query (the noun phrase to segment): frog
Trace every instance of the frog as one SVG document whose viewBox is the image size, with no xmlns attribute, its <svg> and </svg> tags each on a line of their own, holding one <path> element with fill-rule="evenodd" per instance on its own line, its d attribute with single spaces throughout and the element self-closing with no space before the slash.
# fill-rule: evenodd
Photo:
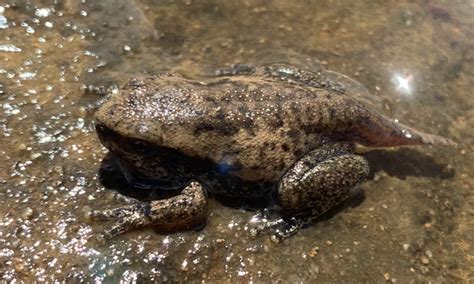
<svg viewBox="0 0 474 284">
<path fill-rule="evenodd" d="M 200 79 L 187 78 L 177 73 L 163 73 L 155 75 L 141 75 L 133 78 L 102 104 L 95 113 L 95 128 L 100 141 L 118 161 L 129 184 L 141 189 L 168 192 L 167 197 L 149 201 L 129 200 L 130 204 L 122 207 L 102 210 L 94 210 L 88 215 L 92 218 L 113 221 L 113 225 L 105 229 L 102 236 L 109 239 L 135 229 L 151 226 L 167 232 L 191 229 L 205 224 L 207 219 L 209 194 L 238 198 L 268 198 L 279 213 L 278 218 L 250 230 L 253 235 L 272 229 L 272 240 L 278 242 L 292 235 L 324 214 L 350 198 L 352 190 L 365 180 L 369 173 L 369 164 L 365 158 L 354 151 L 357 144 L 366 147 L 389 147 L 413 145 L 456 145 L 453 140 L 414 129 L 384 115 L 366 102 L 371 100 L 362 84 L 344 75 L 324 69 L 311 70 L 283 63 L 275 63 L 262 66 L 236 65 L 218 70 L 215 75 Z"/>
</svg>

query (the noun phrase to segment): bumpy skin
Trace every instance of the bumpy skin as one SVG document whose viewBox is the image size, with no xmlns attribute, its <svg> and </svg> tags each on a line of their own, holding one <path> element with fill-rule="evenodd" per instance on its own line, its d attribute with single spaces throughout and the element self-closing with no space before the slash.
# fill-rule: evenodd
<svg viewBox="0 0 474 284">
<path fill-rule="evenodd" d="M 353 154 L 353 143 L 359 143 L 369 147 L 426 144 L 451 144 L 450 140 L 420 132 L 397 123 L 368 108 L 361 102 L 365 99 L 356 82 L 342 75 L 322 70 L 316 73 L 283 65 L 274 65 L 258 68 L 240 65 L 230 69 L 221 70 L 218 77 L 204 82 L 189 80 L 173 74 L 140 77 L 132 80 L 100 107 L 96 114 L 97 132 L 103 144 L 118 157 L 129 181 L 148 188 L 184 190 L 176 198 L 143 205 L 134 205 L 133 214 L 120 215 L 123 209 L 92 213 L 97 216 L 123 219 L 114 229 L 107 232 L 106 236 L 114 236 L 131 228 L 154 224 L 163 227 L 185 228 L 203 218 L 207 201 L 203 187 L 214 193 L 231 196 L 263 196 L 273 194 L 287 219 L 291 219 L 292 229 L 278 232 L 281 237 L 293 232 L 305 222 L 325 212 L 348 197 L 350 189 L 365 178 L 368 172 L 368 165 L 364 158 Z"/>
</svg>

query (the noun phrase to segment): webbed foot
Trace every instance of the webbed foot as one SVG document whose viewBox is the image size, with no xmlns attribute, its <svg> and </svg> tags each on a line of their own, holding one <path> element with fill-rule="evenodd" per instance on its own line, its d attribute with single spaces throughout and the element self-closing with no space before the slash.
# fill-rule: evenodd
<svg viewBox="0 0 474 284">
<path fill-rule="evenodd" d="M 150 204 L 145 202 L 140 202 L 132 205 L 100 211 L 101 210 L 95 210 L 90 212 L 87 217 L 93 220 L 115 220 L 115 223 L 111 226 L 105 229 L 97 238 L 101 241 L 108 240 L 131 230 L 144 227 L 152 224 L 152 221 L 149 215 L 150 208 Z"/>
<path fill-rule="evenodd" d="M 159 231 L 168 232 L 193 228 L 203 224 L 206 220 L 207 206 L 207 194 L 203 187 L 197 182 L 192 182 L 177 195 L 166 199 L 147 202 L 143 202 L 125 197 L 120 198 L 132 204 L 118 208 L 103 210 L 95 210 L 88 213 L 87 217 L 94 220 L 111 220 L 116 222 L 110 227 L 105 229 L 99 239 L 107 240 L 132 230 L 150 226 L 156 227 Z"/>
</svg>

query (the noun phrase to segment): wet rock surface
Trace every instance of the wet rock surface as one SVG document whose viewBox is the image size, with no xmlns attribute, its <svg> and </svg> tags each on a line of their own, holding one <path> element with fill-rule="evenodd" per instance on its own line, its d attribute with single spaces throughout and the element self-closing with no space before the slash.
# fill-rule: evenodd
<svg viewBox="0 0 474 284">
<path fill-rule="evenodd" d="M 0 216 L 0 279 L 7 281 L 131 281 L 135 280 L 229 282 L 309 281 L 334 282 L 354 281 L 423 282 L 470 282 L 474 276 L 472 228 L 474 224 L 473 134 L 474 118 L 472 92 L 474 81 L 472 28 L 474 7 L 470 1 L 387 2 L 383 1 L 327 1 L 309 2 L 277 1 L 271 5 L 263 1 L 226 2 L 218 1 L 100 1 L 34 1 L 8 0 L 0 5 Z M 317 222 L 281 244 L 273 244 L 266 235 L 251 239 L 246 228 L 255 211 L 236 208 L 213 197 L 207 226 L 201 230 L 162 235 L 150 229 L 130 233 L 102 244 L 95 237 L 105 224 L 88 220 L 84 216 L 87 210 L 120 206 L 115 194 L 123 185 L 123 179 L 111 169 L 106 182 L 99 173 L 107 170 L 106 153 L 94 133 L 91 106 L 101 96 L 87 90 L 95 88 L 112 89 L 135 74 L 171 71 L 195 77 L 213 73 L 216 68 L 236 63 L 288 62 L 315 68 L 314 58 L 321 60 L 320 64 L 359 80 L 381 101 L 383 113 L 425 131 L 453 138 L 459 143 L 457 148 L 418 147 L 368 151 L 362 149 L 372 168 L 370 180 L 360 186 L 353 198 Z"/>
</svg>

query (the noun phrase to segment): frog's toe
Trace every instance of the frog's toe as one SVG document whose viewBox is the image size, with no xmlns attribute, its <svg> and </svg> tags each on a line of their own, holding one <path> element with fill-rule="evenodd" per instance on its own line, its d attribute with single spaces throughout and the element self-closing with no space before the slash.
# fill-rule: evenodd
<svg viewBox="0 0 474 284">
<path fill-rule="evenodd" d="M 94 220 L 108 220 L 124 218 L 134 215 L 136 215 L 140 212 L 144 212 L 149 205 L 145 204 L 146 203 L 140 204 L 138 203 L 127 206 L 112 209 L 100 210 L 93 210 L 86 213 L 86 218 Z"/>
<path fill-rule="evenodd" d="M 165 232 L 173 232 L 178 230 L 195 228 L 205 223 L 207 208 L 207 194 L 203 187 L 197 182 L 192 182 L 184 188 L 180 194 L 169 198 L 150 202 L 144 202 L 133 200 L 133 204 L 119 208 L 104 210 L 95 210 L 87 213 L 89 219 L 110 220 L 114 220 L 114 224 L 108 228 L 106 228 L 100 238 L 107 240 L 132 230 L 142 228 L 148 226 L 153 226 L 160 231 Z"/>
<path fill-rule="evenodd" d="M 264 232 L 270 231 L 271 235 L 271 240 L 277 243 L 281 242 L 284 239 L 293 235 L 298 232 L 298 230 L 311 221 L 307 218 L 299 218 L 295 217 L 287 218 L 281 218 L 283 217 L 272 220 L 265 220 L 261 222 L 257 225 L 249 229 L 250 235 L 254 237 Z"/>
<path fill-rule="evenodd" d="M 271 229 L 276 227 L 282 223 L 284 219 L 280 218 L 279 219 L 273 220 L 263 220 L 261 221 L 257 224 L 249 228 L 249 232 L 252 237 L 255 237 L 259 235 L 264 232 L 270 231 Z"/>
<path fill-rule="evenodd" d="M 271 241 L 278 243 L 287 238 L 297 233 L 297 232 L 307 223 L 302 220 L 294 219 L 295 220 L 286 221 L 282 222 L 279 226 L 275 228 L 274 232 L 271 237 Z"/>
<path fill-rule="evenodd" d="M 271 237 L 271 240 L 277 243 L 278 243 L 287 238 L 297 233 L 302 227 L 310 222 L 310 219 L 305 218 L 301 218 L 291 217 L 293 218 L 286 219 L 282 219 L 282 221 L 278 225 L 274 227 L 274 231 Z"/>
<path fill-rule="evenodd" d="M 117 192 L 114 196 L 114 198 L 118 201 L 123 202 L 129 204 L 137 204 L 142 203 L 142 202 L 134 198 L 126 196 Z"/>
<path fill-rule="evenodd" d="M 151 220 L 146 214 L 145 212 L 139 213 L 138 211 L 137 213 L 124 217 L 120 219 L 114 224 L 112 226 L 105 229 L 101 237 L 106 240 L 113 238 L 122 234 L 135 229 L 142 228 L 151 224 Z"/>
<path fill-rule="evenodd" d="M 152 222 L 149 216 L 150 204 L 143 202 L 135 201 L 135 204 L 118 208 L 102 210 L 93 210 L 86 213 L 86 218 L 90 220 L 110 220 L 116 222 L 110 227 L 105 229 L 103 233 L 98 235 L 97 239 L 100 241 L 104 241 L 134 229 L 141 228 L 150 225 Z"/>
<path fill-rule="evenodd" d="M 144 202 L 118 208 L 99 211 L 99 210 L 92 211 L 89 213 L 90 219 L 97 220 L 114 220 L 114 224 L 104 230 L 102 234 L 99 235 L 98 239 L 104 241 L 112 238 L 134 229 L 142 228 L 152 224 L 152 221 L 149 216 L 150 205 Z"/>
</svg>

